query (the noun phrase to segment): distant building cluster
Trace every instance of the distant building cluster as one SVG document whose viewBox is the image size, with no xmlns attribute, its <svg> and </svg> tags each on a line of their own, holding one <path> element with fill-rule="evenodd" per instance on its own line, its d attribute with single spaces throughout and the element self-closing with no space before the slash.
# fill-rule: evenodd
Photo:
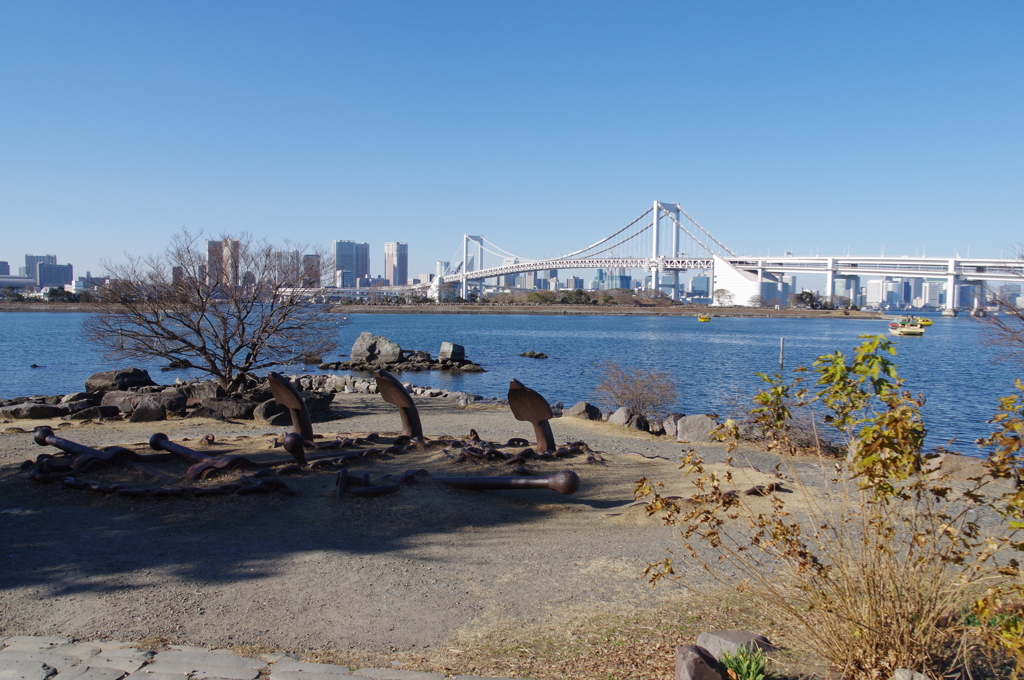
<svg viewBox="0 0 1024 680">
<path fill-rule="evenodd" d="M 73 264 L 58 264 L 56 254 L 38 255 L 26 254 L 24 258 L 25 266 L 18 266 L 16 275 L 11 274 L 10 261 L 0 261 L 0 290 L 12 290 L 23 295 L 45 294 L 53 288 L 70 293 L 77 293 L 94 288 L 105 283 L 106 279 L 93 279 L 89 273 L 75 281 Z"/>
</svg>

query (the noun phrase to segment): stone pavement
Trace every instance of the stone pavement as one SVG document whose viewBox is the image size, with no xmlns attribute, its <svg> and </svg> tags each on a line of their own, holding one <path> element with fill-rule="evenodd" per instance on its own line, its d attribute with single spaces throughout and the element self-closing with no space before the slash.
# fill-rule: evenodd
<svg viewBox="0 0 1024 680">
<path fill-rule="evenodd" d="M 154 653 L 132 647 L 130 643 L 108 642 L 76 642 L 72 638 L 52 637 L 14 636 L 0 639 L 0 680 L 337 680 L 342 678 L 356 680 L 447 680 L 450 676 L 457 680 L 512 680 L 504 678 L 482 678 L 462 675 L 448 676 L 438 673 L 409 671 L 393 668 L 362 668 L 353 670 L 343 666 L 301 662 L 281 654 L 263 655 L 256 659 L 241 657 L 228 650 L 172 645 L 167 650 Z"/>
</svg>

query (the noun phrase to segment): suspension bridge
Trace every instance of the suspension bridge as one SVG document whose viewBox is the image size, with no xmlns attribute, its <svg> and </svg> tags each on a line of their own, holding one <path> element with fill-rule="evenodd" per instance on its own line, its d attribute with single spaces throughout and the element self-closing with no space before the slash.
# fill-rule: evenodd
<svg viewBox="0 0 1024 680">
<path fill-rule="evenodd" d="M 779 296 L 784 274 L 809 273 L 825 275 L 827 296 L 835 296 L 838 283 L 845 292 L 857 287 L 861 276 L 943 279 L 947 284 L 946 307 L 954 310 L 959 304 L 957 290 L 960 284 L 993 281 L 1024 280 L 1024 261 L 962 258 L 813 256 L 809 257 L 755 257 L 739 256 L 689 215 L 679 204 L 654 201 L 652 206 L 623 227 L 585 248 L 555 258 L 533 259 L 512 254 L 481 235 L 464 235 L 458 250 L 434 285 L 457 284 L 464 299 L 472 287 L 482 287 L 489 278 L 497 286 L 508 285 L 512 278 L 521 274 L 582 269 L 643 270 L 651 274 L 653 285 L 676 299 L 680 298 L 679 274 L 691 270 L 710 272 L 713 281 L 711 289 L 728 290 L 739 305 L 756 295 L 768 300 Z"/>
</svg>

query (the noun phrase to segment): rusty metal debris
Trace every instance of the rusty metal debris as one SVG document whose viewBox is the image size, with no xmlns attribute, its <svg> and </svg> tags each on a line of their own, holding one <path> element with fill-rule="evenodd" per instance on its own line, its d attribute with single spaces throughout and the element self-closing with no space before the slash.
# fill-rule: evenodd
<svg viewBox="0 0 1024 680">
<path fill-rule="evenodd" d="M 579 488 L 580 480 L 577 474 L 570 470 L 563 470 L 555 474 L 545 477 L 482 476 L 462 477 L 434 477 L 435 481 L 456 488 L 476 490 L 531 489 L 547 488 L 557 491 L 562 494 L 572 494 Z"/>
<path fill-rule="evenodd" d="M 534 426 L 537 447 L 541 452 L 554 451 L 556 447 L 549 422 L 552 415 L 549 404 L 540 394 L 524 385 L 517 380 L 511 380 L 507 398 L 514 417 L 518 420 L 529 422 Z"/>
<path fill-rule="evenodd" d="M 420 442 L 425 441 L 419 414 L 414 402 L 403 384 L 391 374 L 381 369 L 374 372 L 377 388 L 384 401 L 398 408 L 402 423 L 402 434 Z"/>
<path fill-rule="evenodd" d="M 390 447 L 377 433 L 339 437 L 318 447 L 347 448 L 347 451 L 318 452 L 304 458 L 301 464 L 293 458 L 266 460 L 236 454 L 237 448 L 226 448 L 218 442 L 218 451 L 201 451 L 173 441 L 164 433 L 154 433 L 147 442 L 153 454 L 132 449 L 118 446 L 95 449 L 55 435 L 52 429 L 44 427 L 35 432 L 34 441 L 41 446 L 54 446 L 71 457 L 60 457 L 45 453 L 22 465 L 33 480 L 60 483 L 67 487 L 100 493 L 143 498 L 193 497 L 278 491 L 290 494 L 295 492 L 275 475 L 341 467 L 336 483 L 336 496 L 372 497 L 396 492 L 404 485 L 413 484 L 418 476 L 430 474 L 424 470 L 408 470 L 399 475 L 387 475 L 372 484 L 368 473 L 356 478 L 345 466 L 354 461 L 380 455 L 400 455 L 414 448 L 450 445 L 458 446 L 456 460 L 473 460 L 514 466 L 511 471 L 520 476 L 436 477 L 437 481 L 452 487 L 479 490 L 549 488 L 564 494 L 574 493 L 579 485 L 579 476 L 567 469 L 551 476 L 541 476 L 526 467 L 528 461 L 552 460 L 590 450 L 581 442 L 571 442 L 538 455 L 532 447 L 510 452 L 501 452 L 500 447 L 527 443 L 515 438 L 504 445 L 483 441 L 474 430 L 467 438 L 439 437 L 430 443 L 405 433 L 392 438 Z M 122 483 L 81 479 L 82 474 L 107 467 L 127 468 L 170 485 L 150 488 L 134 488 Z M 246 470 L 233 481 L 217 486 L 173 486 L 185 480 L 206 480 L 214 474 Z M 151 466 L 184 460 L 189 465 L 183 476 L 171 476 Z M 309 442 L 293 431 L 280 441 L 276 436 L 270 446 L 301 444 L 304 451 Z M 214 439 L 209 434 L 191 446 L 214 447 Z M 351 448 L 360 444 L 378 445 L 371 448 Z"/>
</svg>

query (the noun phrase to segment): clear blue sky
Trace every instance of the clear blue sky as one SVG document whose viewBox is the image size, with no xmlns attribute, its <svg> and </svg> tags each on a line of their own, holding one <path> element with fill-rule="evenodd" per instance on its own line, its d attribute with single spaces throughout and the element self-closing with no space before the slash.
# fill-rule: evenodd
<svg viewBox="0 0 1024 680">
<path fill-rule="evenodd" d="M 23 265 L 24 253 L 54 253 L 81 274 L 101 271 L 100 260 L 159 251 L 182 225 L 216 234 L 242 231 L 326 247 L 335 239 L 369 240 L 374 274 L 382 273 L 384 240 L 409 242 L 411 276 L 454 254 L 464 232 L 483 234 L 506 249 L 529 258 L 565 254 L 612 232 L 658 200 L 677 202 L 721 240 L 739 253 L 915 254 L 998 257 L 1024 242 L 1024 3 L 1018 2 L 350 2 L 4 2 L 0 9 L 0 259 Z"/>
</svg>

